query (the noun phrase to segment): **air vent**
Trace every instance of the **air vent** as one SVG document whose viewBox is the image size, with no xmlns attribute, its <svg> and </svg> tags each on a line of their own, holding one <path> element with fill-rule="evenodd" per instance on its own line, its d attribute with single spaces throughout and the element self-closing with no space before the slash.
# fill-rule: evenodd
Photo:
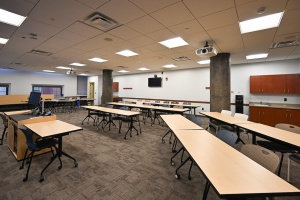
<svg viewBox="0 0 300 200">
<path fill-rule="evenodd" d="M 106 32 L 113 29 L 118 27 L 122 25 L 123 24 L 121 24 L 115 20 L 108 17 L 103 14 L 98 12 L 95 12 L 93 13 L 85 18 L 84 18 L 82 22 L 93 27 L 101 30 L 105 32 Z"/>
<path fill-rule="evenodd" d="M 185 61 L 190 60 L 188 57 L 184 56 L 180 56 L 175 58 L 172 60 L 179 61 Z"/>
<path fill-rule="evenodd" d="M 52 55 L 52 53 L 44 51 L 38 50 L 32 50 L 28 53 L 31 53 L 39 55 L 48 56 Z"/>
<path fill-rule="evenodd" d="M 270 48 L 270 49 L 281 48 L 285 47 L 298 46 L 300 43 L 300 41 L 298 40 L 291 40 L 289 41 L 280 42 L 276 43 L 272 43 L 271 47 Z"/>
</svg>

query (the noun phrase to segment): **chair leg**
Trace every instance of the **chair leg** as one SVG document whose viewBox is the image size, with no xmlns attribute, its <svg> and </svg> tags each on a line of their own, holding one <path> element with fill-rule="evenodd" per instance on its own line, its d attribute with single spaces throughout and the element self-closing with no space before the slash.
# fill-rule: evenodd
<svg viewBox="0 0 300 200">
<path fill-rule="evenodd" d="M 184 160 L 176 170 L 175 174 L 175 178 L 179 179 L 180 177 L 180 175 L 178 173 L 179 169 L 189 160 L 192 158 L 190 156 Z"/>
<path fill-rule="evenodd" d="M 26 156 L 28 152 L 28 149 L 26 149 L 23 159 L 22 164 L 19 168 L 20 170 L 24 168 L 24 164 L 26 159 Z"/>
<path fill-rule="evenodd" d="M 278 176 L 280 176 L 281 169 L 284 156 L 284 153 L 281 153 L 280 165 L 279 166 L 278 172 Z"/>
<path fill-rule="evenodd" d="M 288 158 L 288 162 L 287 171 L 287 182 L 291 181 L 290 180 L 290 158 Z"/>
<path fill-rule="evenodd" d="M 34 151 L 32 151 L 29 155 L 28 157 L 30 157 L 30 159 L 27 170 L 25 178 L 24 177 L 23 182 L 26 182 L 28 180 L 28 176 L 31 164 L 33 155 L 34 153 Z"/>
<path fill-rule="evenodd" d="M 188 174 L 188 179 L 191 180 L 191 170 L 194 163 L 194 161 L 195 160 L 191 159 L 191 162 Z"/>
<path fill-rule="evenodd" d="M 0 141 L 0 145 L 2 145 L 3 144 L 4 136 L 6 133 L 7 127 L 4 127 L 3 133 Z"/>
<path fill-rule="evenodd" d="M 204 191 L 203 196 L 203 198 L 201 199 L 205 200 L 207 197 L 209 190 L 210 186 L 210 182 L 207 180 Z"/>
</svg>

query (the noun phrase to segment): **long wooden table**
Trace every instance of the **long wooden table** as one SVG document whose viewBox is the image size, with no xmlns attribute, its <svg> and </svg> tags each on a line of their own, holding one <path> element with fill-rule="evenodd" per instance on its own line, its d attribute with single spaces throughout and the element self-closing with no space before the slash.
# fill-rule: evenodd
<svg viewBox="0 0 300 200">
<path fill-rule="evenodd" d="M 175 129 L 174 132 L 176 136 L 188 152 L 215 190 L 220 198 L 235 198 L 256 197 L 279 196 L 300 196 L 300 190 L 290 184 L 241 153 L 228 145 L 207 131 L 203 130 L 187 130 Z"/>
<path fill-rule="evenodd" d="M 252 143 L 255 144 L 256 142 L 256 136 L 257 136 L 286 145 L 296 149 L 296 150 L 300 151 L 300 134 L 295 133 L 288 131 L 280 129 L 266 125 L 257 123 L 253 123 L 249 124 L 238 124 L 238 127 L 241 128 L 248 130 L 248 132 L 252 133 Z"/>
<path fill-rule="evenodd" d="M 94 106 L 81 106 L 89 111 L 87 116 L 83 121 L 88 117 L 90 116 L 90 111 L 95 111 L 99 112 L 106 113 L 109 115 L 109 120 L 107 121 L 105 126 L 101 126 L 103 131 L 106 125 L 108 125 L 109 123 L 109 128 L 110 130 L 110 125 L 112 122 L 113 124 L 112 118 L 112 114 L 120 115 L 128 117 L 130 117 L 130 125 L 125 135 L 124 139 L 126 139 L 128 133 L 130 130 L 130 135 L 131 137 L 132 129 L 135 129 L 138 136 L 138 130 L 134 127 L 133 122 L 133 117 L 137 116 L 141 113 L 139 112 L 124 110 L 116 109 L 104 107 Z M 98 127 L 100 123 L 96 126 Z"/>
<path fill-rule="evenodd" d="M 107 104 L 111 105 L 120 106 L 126 106 L 130 108 L 137 108 L 144 109 L 149 111 L 152 110 L 154 111 L 154 115 L 153 120 L 151 116 L 151 125 L 153 125 L 154 124 L 156 119 L 159 121 L 158 117 L 157 116 L 157 111 L 160 111 L 170 113 L 174 113 L 176 114 L 181 113 L 181 114 L 189 110 L 185 108 L 174 108 L 166 107 L 154 106 L 139 104 L 131 104 L 116 102 L 110 102 Z"/>
<path fill-rule="evenodd" d="M 201 106 L 201 105 L 181 104 L 164 103 L 163 103 L 147 102 L 144 103 L 150 103 L 152 105 L 157 106 L 168 105 L 172 107 L 177 106 L 182 106 L 184 108 L 193 109 L 194 113 L 195 116 L 196 114 L 196 108 Z"/>
</svg>

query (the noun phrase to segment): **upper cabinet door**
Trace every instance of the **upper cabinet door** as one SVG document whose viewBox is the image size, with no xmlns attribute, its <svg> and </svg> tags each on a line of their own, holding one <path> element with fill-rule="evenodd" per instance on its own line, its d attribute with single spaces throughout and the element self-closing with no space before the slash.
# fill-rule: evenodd
<svg viewBox="0 0 300 200">
<path fill-rule="evenodd" d="M 286 91 L 286 81 L 287 83 L 286 78 L 288 76 L 284 75 L 272 75 L 273 92 L 271 93 L 280 94 L 286 93 L 287 89 Z"/>
<path fill-rule="evenodd" d="M 261 93 L 272 93 L 273 89 L 273 85 L 272 81 L 273 79 L 272 77 L 274 76 L 266 75 L 265 76 L 261 76 Z"/>
<path fill-rule="evenodd" d="M 300 94 L 300 74 L 288 74 L 290 75 L 286 75 L 286 93 L 295 94 Z"/>
<path fill-rule="evenodd" d="M 261 76 L 250 76 L 250 93 L 261 93 Z"/>
</svg>

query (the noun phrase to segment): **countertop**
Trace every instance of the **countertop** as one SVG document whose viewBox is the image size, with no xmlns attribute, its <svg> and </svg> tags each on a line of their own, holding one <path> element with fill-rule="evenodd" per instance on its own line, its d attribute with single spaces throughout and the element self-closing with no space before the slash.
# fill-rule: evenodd
<svg viewBox="0 0 300 200">
<path fill-rule="evenodd" d="M 250 101 L 249 106 L 258 107 L 264 107 L 275 108 L 290 109 L 300 109 L 300 104 L 290 104 L 274 103 L 269 103 L 261 102 L 263 103 L 257 102 L 251 102 Z"/>
</svg>

